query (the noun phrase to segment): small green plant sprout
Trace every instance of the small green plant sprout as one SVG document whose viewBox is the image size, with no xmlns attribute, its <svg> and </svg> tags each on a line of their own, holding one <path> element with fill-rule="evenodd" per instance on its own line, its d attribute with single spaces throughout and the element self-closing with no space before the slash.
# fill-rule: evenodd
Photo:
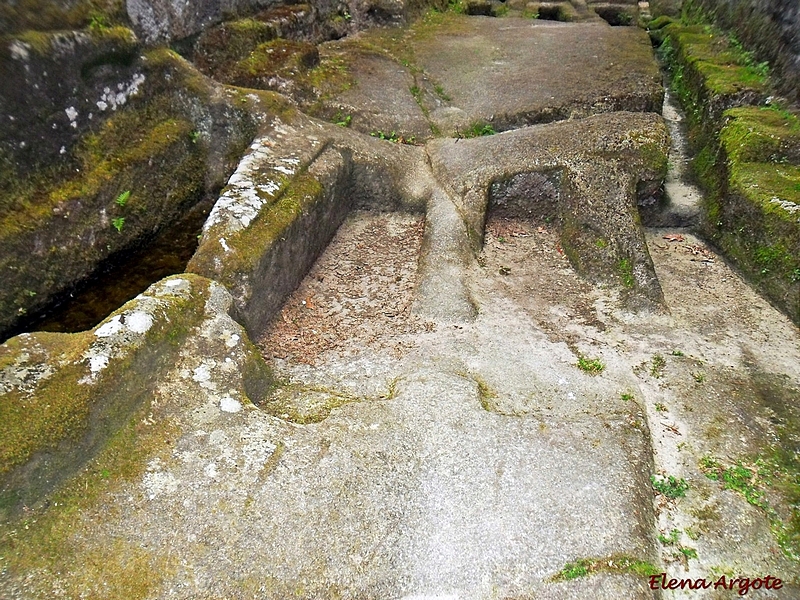
<svg viewBox="0 0 800 600">
<path fill-rule="evenodd" d="M 462 133 L 457 130 L 457 137 L 470 138 L 480 137 L 484 136 L 495 135 L 497 132 L 490 124 L 479 121 L 474 122 Z"/>
<path fill-rule="evenodd" d="M 723 488 L 733 490 L 741 493 L 750 504 L 756 506 L 764 508 L 766 505 L 762 492 L 755 486 L 758 482 L 758 473 L 744 466 L 740 463 L 719 472 L 720 478 L 723 482 Z"/>
<path fill-rule="evenodd" d="M 118 217 L 113 219 L 112 220 L 112 225 L 117 231 L 121 233 L 123 227 L 125 222 L 125 218 L 123 217 Z"/>
<path fill-rule="evenodd" d="M 618 267 L 618 271 L 624 287 L 629 288 L 633 288 L 635 284 L 635 279 L 633 273 L 633 266 L 631 260 L 627 258 L 619 260 Z"/>
<path fill-rule="evenodd" d="M 698 555 L 696 549 L 681 546 L 678 549 L 681 554 L 687 559 L 698 559 Z"/>
<path fill-rule="evenodd" d="M 655 410 L 661 412 L 667 412 L 668 408 L 662 403 L 656 403 L 655 406 Z"/>
<path fill-rule="evenodd" d="M 585 373 L 592 375 L 600 375 L 606 367 L 599 358 L 588 358 L 582 355 L 578 357 L 578 368 Z"/>
<path fill-rule="evenodd" d="M 651 364 L 650 375 L 655 378 L 659 378 L 663 376 L 663 371 L 666 365 L 666 361 L 664 357 L 660 354 L 655 354 L 651 360 Z"/>
<path fill-rule="evenodd" d="M 685 354 L 679 349 L 673 349 L 670 354 L 674 356 L 681 357 L 685 356 Z"/>
<path fill-rule="evenodd" d="M 97 12 L 93 12 L 90 16 L 90 20 L 88 28 L 93 31 L 101 31 L 105 30 L 109 28 L 108 22 L 106 18 L 103 14 Z"/>
<path fill-rule="evenodd" d="M 692 372 L 691 374 L 694 380 L 698 383 L 703 383 L 705 380 L 706 374 L 700 371 L 696 371 L 698 372 Z"/>
<path fill-rule="evenodd" d="M 344 115 L 340 112 L 334 117 L 334 121 L 336 125 L 346 128 L 350 126 L 352 122 L 352 115 Z"/>
<path fill-rule="evenodd" d="M 702 457 L 699 462 L 701 470 L 705 475 L 708 478 L 715 481 L 719 479 L 719 472 L 722 466 L 712 455 L 707 455 Z"/>
<path fill-rule="evenodd" d="M 395 143 L 399 143 L 411 145 L 416 145 L 416 141 L 415 136 L 405 136 L 399 135 L 394 131 L 388 133 L 378 130 L 370 133 L 371 136 L 383 140 Z"/>
<path fill-rule="evenodd" d="M 127 190 L 121 193 L 120 193 L 118 197 L 116 198 L 115 203 L 120 207 L 124 207 L 130 198 L 131 192 L 130 190 Z"/>
<path fill-rule="evenodd" d="M 444 88 L 440 85 L 435 85 L 434 90 L 438 97 L 442 100 L 446 102 L 451 101 L 451 97 L 445 92 Z"/>
<path fill-rule="evenodd" d="M 586 559 L 579 559 L 574 562 L 566 564 L 562 570 L 556 576 L 563 580 L 570 580 L 586 576 L 590 573 L 593 561 Z"/>
<path fill-rule="evenodd" d="M 630 401 L 634 400 L 634 396 L 633 394 L 628 392 L 625 392 L 621 394 L 621 399 L 624 401 Z"/>
<path fill-rule="evenodd" d="M 680 529 L 672 529 L 668 535 L 660 534 L 657 539 L 664 545 L 675 545 L 679 541 L 681 533 Z"/>
<path fill-rule="evenodd" d="M 653 489 L 658 493 L 670 499 L 675 499 L 685 497 L 686 492 L 689 488 L 688 484 L 683 478 L 679 479 L 671 475 L 665 478 L 660 476 L 652 475 L 651 482 Z"/>
<path fill-rule="evenodd" d="M 191 141 L 193 144 L 197 144 L 201 134 L 196 130 L 194 130 L 189 133 L 189 137 Z"/>
</svg>

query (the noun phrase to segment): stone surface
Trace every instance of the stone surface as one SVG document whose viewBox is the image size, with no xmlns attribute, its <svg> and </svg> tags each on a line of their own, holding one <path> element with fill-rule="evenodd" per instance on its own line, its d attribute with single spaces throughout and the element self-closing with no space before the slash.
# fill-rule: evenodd
<svg viewBox="0 0 800 600">
<path fill-rule="evenodd" d="M 642 182 L 661 181 L 665 169 L 664 154 L 667 148 L 667 136 L 662 120 L 654 115 L 627 113 L 611 113 L 581 120 L 535 127 L 472 140 L 437 140 L 428 145 L 434 172 L 457 200 L 458 208 L 465 215 L 471 239 L 477 241 L 482 238 L 487 205 L 491 202 L 490 188 L 526 173 L 554 174 L 557 181 L 549 199 L 546 190 L 539 191 L 525 186 L 513 194 L 508 187 L 505 201 L 514 200 L 537 215 L 553 217 L 562 227 L 562 245 L 578 269 L 589 277 L 607 280 L 619 277 L 630 291 L 632 304 L 647 302 L 657 304 L 661 298 L 661 292 L 641 235 L 636 205 L 636 191 Z"/>
<path fill-rule="evenodd" d="M 215 194 L 234 168 L 239 156 L 255 132 L 255 118 L 245 110 L 236 92 L 224 92 L 170 50 L 154 50 L 136 58 L 137 45 L 130 30 L 120 29 L 95 34 L 81 33 L 36 34 L 37 46 L 30 36 L 5 41 L 6 54 L 0 61 L 13 75 L 0 95 L 3 137 L 0 181 L 4 193 L 0 202 L 0 270 L 5 283 L 0 294 L 0 333 L 4 339 L 17 323 L 72 291 L 80 282 L 184 216 L 194 205 Z M 116 69 L 116 61 L 131 63 Z"/>
<path fill-rule="evenodd" d="M 540 20 L 487 19 L 455 20 L 441 34 L 416 41 L 413 50 L 421 67 L 440 84 L 455 106 L 462 111 L 457 121 L 435 109 L 431 111 L 431 119 L 442 131 L 452 135 L 457 127 L 462 133 L 475 121 L 490 122 L 496 131 L 567 118 L 579 118 L 603 112 L 622 110 L 659 112 L 663 95 L 658 68 L 652 61 L 648 40 L 638 28 L 611 29 L 600 23 L 567 24 Z M 586 77 L 586 72 L 595 73 L 593 77 Z"/>
<path fill-rule="evenodd" d="M 796 32 L 800 31 L 800 7 L 791 0 L 747 0 L 742 2 L 727 0 L 694 0 L 691 4 L 687 3 L 687 8 L 704 10 L 724 27 L 733 31 L 745 46 L 755 51 L 759 59 L 769 61 L 771 67 L 778 76 L 778 84 L 783 93 L 796 102 L 800 100 L 800 40 Z"/>
<path fill-rule="evenodd" d="M 2 385 L 3 469 L 0 473 L 0 496 L 4 519 L 39 501 L 67 479 L 79 472 L 142 407 L 149 404 L 158 378 L 171 368 L 187 335 L 206 319 L 205 328 L 219 327 L 218 335 L 225 334 L 226 339 L 244 340 L 242 329 L 226 315 L 231 306 L 230 298 L 221 286 L 194 276 L 178 276 L 161 281 L 121 308 L 91 331 L 78 334 L 25 334 L 2 346 L 0 381 Z M 248 346 L 237 345 L 244 350 L 238 355 L 235 368 L 229 357 L 229 374 L 252 376 L 255 372 L 246 363 L 254 358 L 247 353 Z M 268 373 L 264 367 L 259 389 L 252 398 L 259 400 L 266 392 Z M 199 382 L 205 381 L 199 370 L 195 375 Z"/>
</svg>

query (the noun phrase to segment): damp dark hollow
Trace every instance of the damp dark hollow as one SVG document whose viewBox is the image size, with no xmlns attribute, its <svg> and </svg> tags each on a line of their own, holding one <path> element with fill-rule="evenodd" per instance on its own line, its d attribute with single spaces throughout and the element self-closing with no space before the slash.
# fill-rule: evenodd
<svg viewBox="0 0 800 600">
<path fill-rule="evenodd" d="M 565 15 L 562 7 L 558 4 L 549 5 L 541 4 L 538 8 L 537 18 L 542 20 L 559 21 L 566 21 Z"/>
<path fill-rule="evenodd" d="M 611 26 L 628 26 L 637 24 L 633 14 L 627 10 L 615 7 L 593 7 L 596 13 Z"/>
<path fill-rule="evenodd" d="M 110 257 L 96 270 L 94 274 L 58 296 L 48 307 L 31 315 L 3 334 L 0 343 L 18 334 L 30 331 L 41 331 L 71 333 L 88 330 L 97 325 L 112 312 L 145 290 L 152 284 L 167 276 L 184 272 L 187 264 L 197 248 L 199 234 L 213 204 L 213 200 L 209 199 L 197 204 L 178 221 L 164 228 L 154 237 L 142 243 L 137 247 L 121 251 Z"/>
</svg>

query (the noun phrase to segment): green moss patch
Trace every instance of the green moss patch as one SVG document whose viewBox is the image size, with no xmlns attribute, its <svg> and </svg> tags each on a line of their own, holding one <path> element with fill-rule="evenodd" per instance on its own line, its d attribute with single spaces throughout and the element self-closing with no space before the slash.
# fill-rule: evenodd
<svg viewBox="0 0 800 600">
<path fill-rule="evenodd" d="M 97 29 L 109 27 L 114 24 L 127 22 L 127 14 L 124 0 L 78 0 L 67 2 L 55 2 L 51 0 L 18 0 L 14 2 L 4 2 L 0 4 L 0 34 L 11 33 L 27 29 L 50 30 L 79 29 L 85 27 Z"/>
<path fill-rule="evenodd" d="M 800 183 L 800 166 L 775 164 L 771 163 L 746 163 L 732 165 L 730 180 L 731 188 L 743 194 L 749 199 L 758 204 L 764 211 L 776 214 L 795 223 L 800 216 L 800 191 L 797 187 Z M 791 204 L 798 206 L 798 210 L 791 210 Z"/>
<path fill-rule="evenodd" d="M 752 56 L 715 27 L 698 25 L 688 26 L 672 23 L 659 30 L 658 41 L 664 40 L 660 45 L 659 54 L 671 75 L 671 86 L 686 111 L 690 127 L 698 131 L 690 132 L 698 147 L 702 147 L 704 139 L 710 136 L 725 109 L 763 99 L 768 92 L 768 69 L 766 65 L 753 62 Z"/>
<path fill-rule="evenodd" d="M 724 113 L 725 121 L 720 133 L 720 143 L 730 160 L 735 163 L 766 162 L 782 163 L 791 162 L 797 163 L 800 158 L 800 119 L 790 112 L 774 107 L 742 107 L 728 110 Z"/>
<path fill-rule="evenodd" d="M 0 352 L 7 369 L 18 369 L 44 361 L 54 372 L 31 389 L 21 386 L 0 396 L 0 508 L 10 509 L 22 502 L 32 504 L 96 453 L 147 397 L 161 369 L 168 363 L 167 359 L 204 316 L 204 302 L 209 282 L 199 277 L 183 275 L 192 281 L 193 294 L 188 297 L 174 297 L 139 343 L 118 349 L 117 353 L 107 357 L 108 363 L 97 375 L 95 380 L 88 380 L 89 362 L 85 355 L 96 338 L 91 332 L 75 334 L 36 333 L 0 347 Z M 20 367 L 11 363 L 12 357 L 29 356 Z M 120 314 L 130 308 L 125 305 L 113 314 Z M 44 460 L 30 462 L 35 456 L 45 456 Z"/>
<path fill-rule="evenodd" d="M 566 566 L 549 580 L 555 582 L 567 581 L 600 573 L 632 574 L 642 578 L 662 572 L 656 566 L 647 561 L 624 555 L 615 555 L 605 558 L 588 558 L 578 559 L 565 565 Z"/>
<path fill-rule="evenodd" d="M 705 232 L 760 286 L 762 290 L 796 322 L 800 322 L 800 140 L 800 119 L 793 113 L 778 106 L 755 106 L 765 100 L 769 87 L 769 66 L 756 60 L 733 35 L 726 34 L 708 23 L 696 22 L 706 17 L 695 11 L 681 23 L 667 24 L 660 29 L 663 39 L 659 52 L 671 75 L 671 86 L 686 111 L 690 141 L 697 152 L 692 167 L 706 191 L 703 203 Z"/>
<path fill-rule="evenodd" d="M 141 61 L 141 71 L 145 78 L 138 93 L 104 119 L 96 118 L 92 128 L 64 154 L 59 165 L 39 169 L 28 176 L 17 176 L 12 159 L 0 157 L 0 267 L 5 283 L 0 299 L 0 330 L 5 330 L 26 315 L 44 308 L 54 297 L 89 276 L 103 261 L 112 260 L 147 241 L 158 232 L 181 217 L 207 194 L 216 192 L 233 169 L 255 133 L 255 124 L 247 110 L 252 103 L 238 103 L 217 93 L 212 83 L 178 55 L 166 48 L 146 52 Z M 116 201 L 124 192 L 130 192 L 123 204 Z M 212 145 L 209 138 L 212 128 L 216 136 Z M 97 35 L 111 35 L 112 29 Z"/>
<path fill-rule="evenodd" d="M 285 190 L 273 204 L 261 210 L 251 225 L 233 235 L 228 242 L 230 246 L 236 248 L 235 258 L 231 260 L 226 271 L 232 274 L 252 272 L 265 253 L 265 249 L 284 236 L 288 230 L 303 213 L 308 211 L 323 195 L 323 187 L 319 181 L 306 172 L 295 177 Z"/>
<path fill-rule="evenodd" d="M 168 419 L 160 419 L 150 425 L 145 424 L 145 418 L 152 415 L 152 407 L 146 402 L 134 412 L 123 426 L 107 440 L 103 448 L 80 473 L 51 495 L 48 503 L 31 506 L 16 518 L 0 521 L 0 554 L 3 567 L 13 576 L 20 577 L 27 573 L 38 572 L 49 576 L 37 579 L 34 585 L 46 585 L 49 579 L 58 580 L 63 592 L 70 597 L 115 598 L 141 599 L 149 597 L 162 578 L 175 567 L 165 556 L 141 547 L 137 540 L 120 538 L 95 544 L 86 541 L 97 536 L 98 526 L 123 508 L 114 496 L 123 483 L 142 476 L 149 460 L 154 456 L 168 457 L 172 450 L 170 440 L 176 439 L 177 431 Z M 53 590 L 35 588 L 33 593 L 40 592 L 43 598 Z"/>
<path fill-rule="evenodd" d="M 266 412 L 278 418 L 284 419 L 294 423 L 303 424 L 319 423 L 328 417 L 333 410 L 346 404 L 364 400 L 350 394 L 323 387 L 292 384 L 278 387 L 273 393 L 260 407 Z"/>
</svg>

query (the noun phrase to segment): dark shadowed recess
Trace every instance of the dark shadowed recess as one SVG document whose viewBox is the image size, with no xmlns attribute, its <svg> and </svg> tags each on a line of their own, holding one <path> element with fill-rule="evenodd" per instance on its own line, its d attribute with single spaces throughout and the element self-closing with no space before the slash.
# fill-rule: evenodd
<svg viewBox="0 0 800 600">
<path fill-rule="evenodd" d="M 197 204 L 178 222 L 165 228 L 151 239 L 142 241 L 137 247 L 124 250 L 112 256 L 102 264 L 93 275 L 62 294 L 44 310 L 30 315 L 6 333 L 0 342 L 26 331 L 42 331 L 72 333 L 91 329 L 124 303 L 146 290 L 153 283 L 173 274 L 183 273 L 189 260 L 196 250 L 202 227 L 214 203 L 216 195 Z"/>
</svg>

